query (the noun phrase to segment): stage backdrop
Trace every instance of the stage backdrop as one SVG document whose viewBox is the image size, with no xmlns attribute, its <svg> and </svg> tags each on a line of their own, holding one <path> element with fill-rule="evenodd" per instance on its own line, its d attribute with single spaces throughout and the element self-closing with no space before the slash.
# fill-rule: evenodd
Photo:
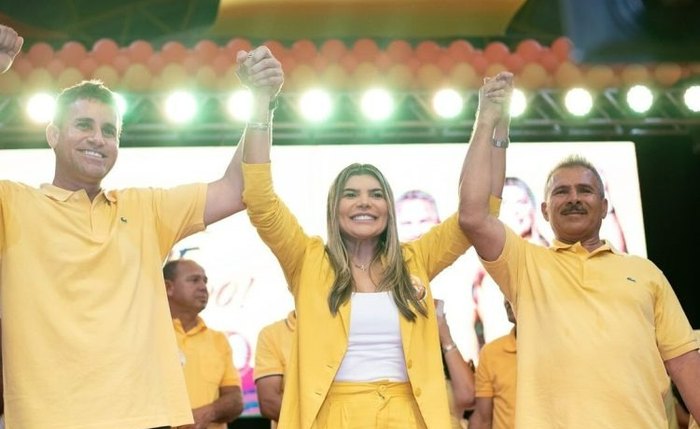
<svg viewBox="0 0 700 429">
<path fill-rule="evenodd" d="M 179 242 L 171 254 L 172 258 L 184 257 L 196 260 L 205 268 L 209 277 L 210 301 L 202 315 L 210 327 L 227 332 L 234 352 L 234 360 L 244 380 L 245 415 L 256 415 L 259 411 L 252 378 L 257 333 L 265 325 L 283 318 L 294 305 L 277 262 L 251 226 L 245 213 L 240 213 L 209 227 L 206 231 Z M 385 173 L 397 199 L 406 191 L 418 190 L 430 195 L 435 201 L 439 218 L 443 219 L 456 210 L 458 178 L 467 144 L 411 144 L 402 145 L 294 146 L 273 148 L 273 172 L 276 189 L 309 234 L 326 236 L 325 204 L 328 188 L 340 169 L 352 162 L 373 163 Z M 507 175 L 520 178 L 530 187 L 534 201 L 536 223 L 532 229 L 540 235 L 540 243 L 551 242 L 552 234 L 539 211 L 546 175 L 558 160 L 570 154 L 581 154 L 593 162 L 604 175 L 611 207 L 604 226 L 604 237 L 629 253 L 646 256 L 645 241 L 634 145 L 629 142 L 596 142 L 592 143 L 540 143 L 512 144 L 508 152 Z M 454 339 L 465 358 L 477 360 L 479 344 L 507 333 L 511 326 L 505 318 L 502 295 L 483 273 L 472 250 L 433 281 L 434 296 L 445 300 L 445 309 Z M 222 147 L 168 148 L 126 148 L 121 150 L 117 164 L 104 184 L 108 188 L 138 186 L 168 186 L 195 181 L 209 181 L 217 179 L 227 166 L 234 149 Z M 36 185 L 53 180 L 54 154 L 46 150 L 8 150 L 0 152 L 0 177 Z M 527 224 L 531 210 L 524 193 L 514 188 L 505 188 L 502 218 L 517 229 Z M 409 211 L 402 208 L 398 222 L 408 224 Z"/>
</svg>

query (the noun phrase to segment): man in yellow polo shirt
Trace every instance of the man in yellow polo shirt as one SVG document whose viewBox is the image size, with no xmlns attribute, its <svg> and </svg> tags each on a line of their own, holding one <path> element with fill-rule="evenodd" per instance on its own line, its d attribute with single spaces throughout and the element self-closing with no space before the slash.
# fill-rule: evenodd
<svg viewBox="0 0 700 429">
<path fill-rule="evenodd" d="M 227 423 L 236 419 L 243 411 L 243 404 L 240 375 L 233 364 L 232 350 L 225 334 L 209 329 L 199 315 L 208 303 L 207 277 L 203 268 L 192 260 L 179 259 L 170 261 L 163 268 L 166 290 L 178 346 L 180 359 L 185 377 L 194 419 L 195 429 L 225 429 Z"/>
<path fill-rule="evenodd" d="M 515 399 L 517 371 L 516 340 L 517 323 L 510 303 L 506 300 L 504 304 L 509 322 L 516 324 L 509 334 L 498 338 L 486 344 L 481 350 L 476 375 L 476 403 L 474 411 L 469 418 L 469 429 L 513 429 L 515 425 Z"/>
<path fill-rule="evenodd" d="M 296 314 L 293 309 L 285 319 L 279 320 L 264 327 L 259 333 L 256 346 L 254 376 L 260 411 L 263 416 L 271 420 L 271 428 L 275 428 L 279 417 L 283 393 L 284 376 L 291 352 L 293 335 L 296 327 Z"/>
<path fill-rule="evenodd" d="M 6 180 L 0 181 L 0 313 L 3 319 L 4 408 L 6 427 L 19 429 L 69 428 L 112 429 L 143 429 L 191 424 L 192 416 L 169 313 L 161 269 L 168 252 L 177 241 L 245 208 L 241 202 L 242 178 L 239 156 L 235 155 L 219 180 L 208 183 L 188 184 L 167 189 L 135 188 L 107 191 L 102 188 L 102 181 L 116 163 L 122 126 L 121 114 L 114 94 L 99 81 L 85 81 L 63 91 L 56 100 L 55 116 L 46 129 L 46 138 L 55 155 L 54 181 L 37 188 Z M 246 59 L 247 75 L 257 110 L 267 112 L 271 97 L 279 91 L 283 78 L 281 67 L 266 48 L 257 48 Z M 11 28 L 0 24 L 0 73 L 9 69 L 24 40 Z"/>
<path fill-rule="evenodd" d="M 618 252 L 598 235 L 608 206 L 601 177 L 591 163 L 580 157 L 567 158 L 553 168 L 547 178 L 542 213 L 554 232 L 555 240 L 549 248 L 527 242 L 488 212 L 491 183 L 491 148 L 487 139 L 472 138 L 461 181 L 463 195 L 460 225 L 475 247 L 486 269 L 513 305 L 518 321 L 517 356 L 516 427 L 520 429 L 574 429 L 632 427 L 639 429 L 656 429 L 668 426 L 663 399 L 670 375 L 696 419 L 700 414 L 700 356 L 693 331 L 673 290 L 661 271 L 647 259 Z M 502 107 L 498 114 L 487 104 L 477 119 L 482 126 L 474 129 L 490 133 L 508 110 Z M 494 145 L 504 148 L 508 142 L 493 141 Z M 481 102 L 490 103 L 489 99 L 480 93 Z"/>
</svg>

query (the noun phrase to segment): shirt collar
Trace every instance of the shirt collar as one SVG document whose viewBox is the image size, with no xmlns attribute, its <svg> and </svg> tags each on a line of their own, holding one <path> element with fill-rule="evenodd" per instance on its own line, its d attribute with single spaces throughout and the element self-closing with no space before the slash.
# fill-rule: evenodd
<svg viewBox="0 0 700 429">
<path fill-rule="evenodd" d="M 185 332 L 180 319 L 173 319 L 173 324 L 176 330 L 186 335 L 191 336 L 196 334 L 207 329 L 207 327 L 202 318 L 198 316 L 196 321 L 196 325 L 192 328 L 189 331 Z"/>
<path fill-rule="evenodd" d="M 81 192 L 84 193 L 86 192 L 82 189 L 76 191 L 72 191 L 61 188 L 49 183 L 45 183 L 40 186 L 40 191 L 45 195 L 57 201 L 66 202 L 73 194 Z M 117 200 L 115 191 L 106 191 L 103 189 L 98 193 L 97 197 L 103 196 L 105 199 L 111 203 L 116 203 Z"/>
<path fill-rule="evenodd" d="M 588 252 L 581 244 L 581 242 L 571 243 L 573 244 L 564 243 L 554 238 L 551 248 L 555 250 L 569 250 L 574 251 L 582 250 Z M 591 255 L 605 251 L 620 255 L 622 253 L 613 247 L 608 240 L 602 240 L 603 244 L 591 252 L 590 253 Z"/>
</svg>

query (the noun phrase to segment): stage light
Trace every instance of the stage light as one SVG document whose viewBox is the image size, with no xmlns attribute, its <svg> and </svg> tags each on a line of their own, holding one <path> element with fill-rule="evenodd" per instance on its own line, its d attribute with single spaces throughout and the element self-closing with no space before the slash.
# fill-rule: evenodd
<svg viewBox="0 0 700 429">
<path fill-rule="evenodd" d="M 695 113 L 700 112 L 700 85 L 691 85 L 684 93 L 683 98 L 686 105 L 688 109 Z"/>
<path fill-rule="evenodd" d="M 582 88 L 573 88 L 566 93 L 564 103 L 569 113 L 575 116 L 584 116 L 588 114 L 592 108 L 593 104 L 593 99 L 589 91 Z"/>
<path fill-rule="evenodd" d="M 395 108 L 393 99 L 389 92 L 383 89 L 376 88 L 366 91 L 363 95 L 361 101 L 361 109 L 364 116 L 373 121 L 379 121 L 387 119 L 393 114 Z"/>
<path fill-rule="evenodd" d="M 514 87 L 512 94 L 510 109 L 510 114 L 513 118 L 521 116 L 525 111 L 527 107 L 527 100 L 524 92 Z"/>
<path fill-rule="evenodd" d="M 327 120 L 331 116 L 333 108 L 333 103 L 330 95 L 327 91 L 320 89 L 310 89 L 302 94 L 299 100 L 299 107 L 301 116 L 307 121 L 317 123 Z"/>
<path fill-rule="evenodd" d="M 654 101 L 654 96 L 651 90 L 647 87 L 643 85 L 636 85 L 627 90 L 626 99 L 627 103 L 631 110 L 637 113 L 645 113 L 650 109 Z"/>
<path fill-rule="evenodd" d="M 195 98 L 191 93 L 183 91 L 177 91 L 169 95 L 165 101 L 165 110 L 166 118 L 171 122 L 180 124 L 188 122 L 197 114 L 197 102 Z"/>
<path fill-rule="evenodd" d="M 246 89 L 234 91 L 228 98 L 226 104 L 226 109 L 230 117 L 240 122 L 244 122 L 249 120 L 252 112 L 252 103 L 253 105 L 252 93 Z"/>
<path fill-rule="evenodd" d="M 441 89 L 434 94 L 432 101 L 432 107 L 436 114 L 441 117 L 447 119 L 451 119 L 457 117 L 462 112 L 464 100 L 461 95 L 453 89 Z"/>
<path fill-rule="evenodd" d="M 26 108 L 26 113 L 31 121 L 37 124 L 48 124 L 53 118 L 56 105 L 56 101 L 54 97 L 45 93 L 38 93 L 29 98 Z"/>
</svg>

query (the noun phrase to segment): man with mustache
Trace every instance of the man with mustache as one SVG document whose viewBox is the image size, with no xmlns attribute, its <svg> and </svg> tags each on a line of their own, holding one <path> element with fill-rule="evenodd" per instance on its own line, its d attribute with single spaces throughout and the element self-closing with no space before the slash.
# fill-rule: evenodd
<svg viewBox="0 0 700 429">
<path fill-rule="evenodd" d="M 487 139 L 472 138 L 464 169 L 460 225 L 476 249 L 486 269 L 513 305 L 518 322 L 517 350 L 518 354 L 515 428 L 524 429 L 574 429 L 627 427 L 657 429 L 667 426 L 663 397 L 668 388 L 668 374 L 674 380 L 693 416 L 700 417 L 700 357 L 693 331 L 672 288 L 661 271 L 647 259 L 618 252 L 599 236 L 599 231 L 608 206 L 601 177 L 591 163 L 576 155 L 557 164 L 548 176 L 541 211 L 556 236 L 550 247 L 537 246 L 523 239 L 488 212 L 492 150 Z M 474 129 L 484 132 L 492 130 L 498 118 L 478 117 L 491 123 Z M 495 147 L 504 147 L 508 144 L 496 139 Z M 481 94 L 481 103 L 489 103 L 488 99 Z"/>
</svg>

